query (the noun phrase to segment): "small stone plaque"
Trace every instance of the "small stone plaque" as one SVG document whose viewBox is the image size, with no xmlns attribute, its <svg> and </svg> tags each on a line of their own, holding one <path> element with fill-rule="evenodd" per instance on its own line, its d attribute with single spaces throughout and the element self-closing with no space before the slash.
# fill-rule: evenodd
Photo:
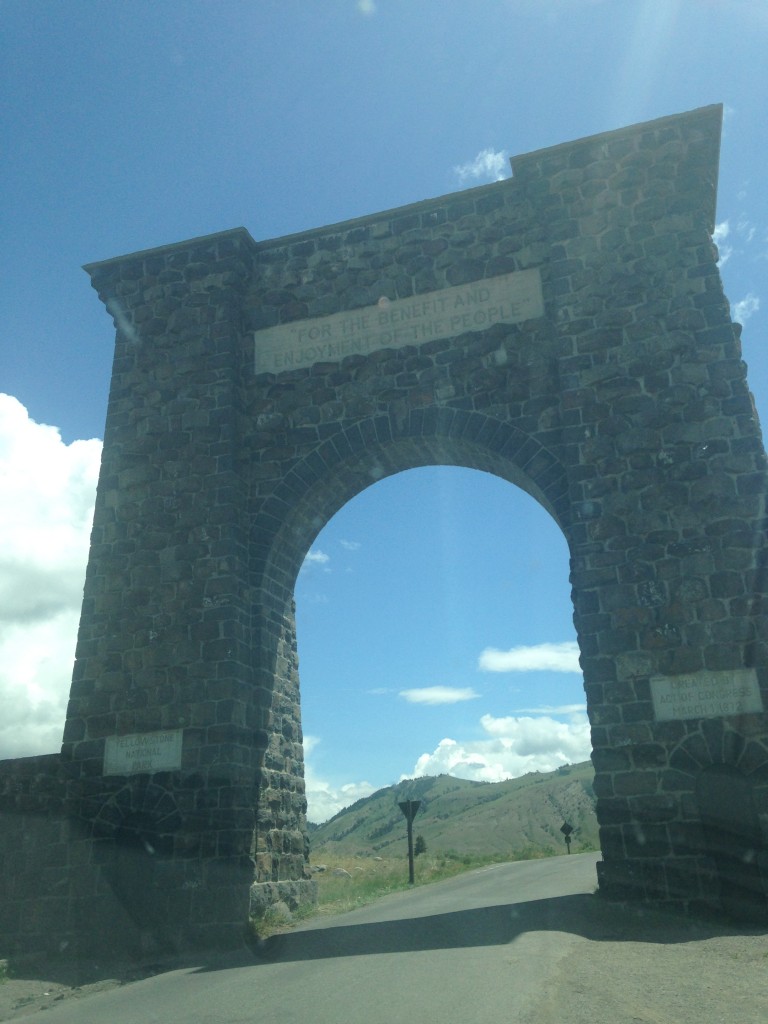
<svg viewBox="0 0 768 1024">
<path fill-rule="evenodd" d="M 487 329 L 497 323 L 513 324 L 545 315 L 540 270 L 533 268 L 398 300 L 383 298 L 375 305 L 318 318 L 301 320 L 255 332 L 255 373 L 279 373 L 287 370 L 309 367 L 320 361 L 338 361 L 351 354 L 367 354 L 380 349 L 395 349 Z"/>
<path fill-rule="evenodd" d="M 668 677 L 660 676 L 652 677 L 650 682 L 656 721 L 662 721 L 729 716 L 762 712 L 764 708 L 755 668 L 724 671 L 704 671 Z"/>
<path fill-rule="evenodd" d="M 104 775 L 126 775 L 177 770 L 181 768 L 183 729 L 175 730 L 107 737 L 105 746 L 104 765 Z"/>
</svg>

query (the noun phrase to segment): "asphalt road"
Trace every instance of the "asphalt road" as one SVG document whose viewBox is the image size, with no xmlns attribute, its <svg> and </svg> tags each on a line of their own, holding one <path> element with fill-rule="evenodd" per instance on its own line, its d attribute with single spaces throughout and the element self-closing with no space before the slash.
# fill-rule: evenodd
<svg viewBox="0 0 768 1024">
<path fill-rule="evenodd" d="M 596 886 L 595 853 L 491 866 L 447 881 L 392 895 L 368 907 L 334 918 L 318 918 L 269 943 L 263 959 L 243 954 L 198 963 L 82 999 L 76 999 L 16 1020 L 49 1024 L 288 1024 L 389 1024 L 409 1019 L 425 1024 L 486 1024 L 490 1021 L 525 1021 L 578 936 L 579 894 L 591 893 Z"/>
</svg>

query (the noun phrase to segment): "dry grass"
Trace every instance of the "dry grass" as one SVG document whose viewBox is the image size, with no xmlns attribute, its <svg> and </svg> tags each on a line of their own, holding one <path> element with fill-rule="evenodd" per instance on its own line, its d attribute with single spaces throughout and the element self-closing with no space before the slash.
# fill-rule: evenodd
<svg viewBox="0 0 768 1024">
<path fill-rule="evenodd" d="M 318 905 L 305 907 L 293 913 L 291 922 L 287 922 L 283 916 L 267 911 L 263 917 L 251 920 L 252 929 L 257 938 L 264 939 L 276 933 L 288 930 L 295 922 L 318 916 L 330 916 L 344 913 L 369 904 L 388 894 L 409 888 L 407 857 L 397 858 L 335 854 L 320 850 L 312 857 L 313 877 L 318 883 Z M 459 855 L 451 852 L 432 855 L 425 853 L 414 859 L 414 885 L 419 886 L 443 880 L 488 864 L 545 857 L 549 853 L 532 850 L 516 851 L 513 856 L 489 855 Z"/>
<path fill-rule="evenodd" d="M 313 914 L 337 914 L 368 904 L 389 893 L 409 888 L 407 857 L 389 858 L 325 854 L 321 851 L 313 858 L 314 876 L 318 883 L 318 905 Z M 432 855 L 427 852 L 415 858 L 414 869 L 414 884 L 418 886 L 446 879 L 487 864 L 501 862 L 511 859 L 498 855 L 459 855 L 450 853 Z M 326 870 L 321 872 L 316 870 L 319 865 L 325 865 Z M 528 859 L 517 855 L 514 859 Z"/>
</svg>

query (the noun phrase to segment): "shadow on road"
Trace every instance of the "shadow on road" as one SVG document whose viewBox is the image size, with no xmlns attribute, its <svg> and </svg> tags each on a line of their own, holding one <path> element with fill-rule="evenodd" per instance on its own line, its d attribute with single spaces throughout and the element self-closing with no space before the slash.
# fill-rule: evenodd
<svg viewBox="0 0 768 1024">
<path fill-rule="evenodd" d="M 662 912 L 609 903 L 597 895 L 580 894 L 379 923 L 338 925 L 279 934 L 251 945 L 257 962 L 296 961 L 386 953 L 500 945 L 512 942 L 523 933 L 531 931 L 558 931 L 576 934 L 593 941 L 625 941 L 659 943 L 689 942 L 726 934 L 762 934 L 766 929 L 732 926 L 722 921 L 693 920 Z"/>
<path fill-rule="evenodd" d="M 42 978 L 75 988 L 101 986 L 108 978 L 110 986 L 121 985 L 179 968 L 197 973 L 352 956 L 444 949 L 458 949 L 509 944 L 528 931 L 557 931 L 575 934 L 596 942 L 638 942 L 664 944 L 700 941 L 720 936 L 765 934 L 765 927 L 752 927 L 715 919 L 691 919 L 665 912 L 612 903 L 597 895 L 580 894 L 376 923 L 357 924 L 329 923 L 341 920 L 331 918 L 327 926 L 318 926 L 317 918 L 309 927 L 276 935 L 264 941 L 251 942 L 239 950 L 202 952 L 173 955 L 151 962 L 99 964 L 87 959 L 20 965 L 13 971 L 16 980 Z"/>
</svg>

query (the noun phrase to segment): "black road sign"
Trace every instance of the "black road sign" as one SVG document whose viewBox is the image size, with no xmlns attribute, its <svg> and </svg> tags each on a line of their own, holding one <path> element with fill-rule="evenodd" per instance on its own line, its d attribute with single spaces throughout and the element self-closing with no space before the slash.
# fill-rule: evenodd
<svg viewBox="0 0 768 1024">
<path fill-rule="evenodd" d="M 414 884 L 414 862 L 413 841 L 412 826 L 413 820 L 421 805 L 421 801 L 409 800 L 398 804 L 407 822 L 408 849 L 409 869 L 409 884 Z"/>
</svg>

